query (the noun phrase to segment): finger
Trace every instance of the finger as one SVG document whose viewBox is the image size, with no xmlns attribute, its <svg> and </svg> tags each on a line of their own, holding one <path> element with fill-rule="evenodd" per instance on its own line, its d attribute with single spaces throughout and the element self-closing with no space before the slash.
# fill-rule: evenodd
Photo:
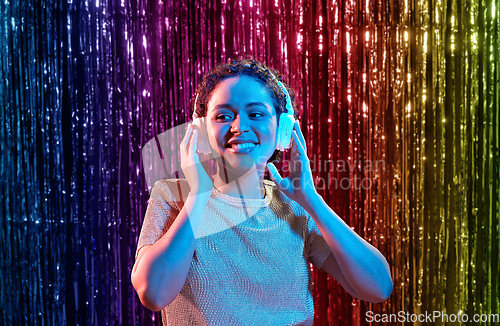
<svg viewBox="0 0 500 326">
<path fill-rule="evenodd" d="M 299 153 L 296 142 L 292 136 L 292 147 L 290 149 L 290 158 L 288 159 L 293 160 L 297 155 L 298 157 Z"/>
<path fill-rule="evenodd" d="M 300 127 L 300 125 L 298 121 L 295 121 L 294 126 L 294 130 L 297 132 L 298 138 L 303 147 L 306 151 L 307 154 L 307 151 L 306 142 Z"/>
<path fill-rule="evenodd" d="M 195 128 L 193 131 L 192 144 L 193 151 L 196 152 L 197 146 L 198 136 L 198 132 Z"/>
<path fill-rule="evenodd" d="M 191 147 L 193 148 L 193 152 L 194 150 L 195 152 L 198 145 L 198 130 L 194 129 L 193 132 L 193 137 L 191 139 Z"/>
<path fill-rule="evenodd" d="M 195 145 L 197 145 L 197 130 L 194 128 L 193 128 L 190 134 L 191 134 L 189 140 L 188 140 L 186 148 L 189 150 L 193 150 Z"/>
<path fill-rule="evenodd" d="M 186 133 L 184 137 L 181 142 L 181 144 L 184 148 L 185 147 L 189 140 L 189 138 L 193 130 L 194 129 L 192 124 L 189 124 L 187 128 Z"/>
<path fill-rule="evenodd" d="M 199 157 L 197 153 L 198 132 L 198 131 L 199 130 L 194 129 L 192 138 L 191 143 L 191 149 L 193 153 L 195 162 L 199 162 Z"/>
<path fill-rule="evenodd" d="M 308 156 L 306 150 L 299 139 L 298 133 L 294 130 L 292 134 L 293 137 L 295 141 L 296 145 L 296 147 L 300 155 Z"/>
<path fill-rule="evenodd" d="M 193 147 L 193 141 L 197 138 L 195 132 L 197 133 L 197 131 L 194 125 L 190 124 L 186 133 L 185 138 L 181 147 L 181 154 L 185 157 L 191 156 L 190 155 L 191 151 Z M 196 162 L 198 158 L 199 157 L 194 157 L 195 161 Z"/>
</svg>

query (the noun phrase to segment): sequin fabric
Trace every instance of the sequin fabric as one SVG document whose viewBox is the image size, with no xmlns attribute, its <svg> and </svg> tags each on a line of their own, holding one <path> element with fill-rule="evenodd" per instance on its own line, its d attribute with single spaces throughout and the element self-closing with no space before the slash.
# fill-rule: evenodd
<svg viewBox="0 0 500 326">
<path fill-rule="evenodd" d="M 163 325 L 312 325 L 314 313 L 309 262 L 319 268 L 331 252 L 313 220 L 302 207 L 279 191 L 273 182 L 264 180 L 266 192 L 265 198 L 246 200 L 228 196 L 214 189 L 205 210 L 202 225 L 202 235 L 197 241 L 190 270 L 183 288 L 174 301 L 162 310 Z M 183 205 L 180 194 L 187 194 L 189 190 L 187 181 L 180 179 L 158 181 L 152 191 L 139 239 L 137 253 L 143 246 L 153 244 L 166 233 Z M 233 225 L 216 232 L 210 224 L 219 221 L 234 221 Z"/>
</svg>

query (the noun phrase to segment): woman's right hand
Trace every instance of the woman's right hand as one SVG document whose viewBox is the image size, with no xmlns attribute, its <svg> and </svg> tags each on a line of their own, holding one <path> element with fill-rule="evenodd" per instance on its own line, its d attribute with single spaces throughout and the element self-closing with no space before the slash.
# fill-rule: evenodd
<svg viewBox="0 0 500 326">
<path fill-rule="evenodd" d="M 212 180 L 205 170 L 201 163 L 197 152 L 198 132 L 191 123 L 188 127 L 185 135 L 180 145 L 181 153 L 181 167 L 183 172 L 190 187 L 190 193 L 195 194 L 199 194 L 207 192 L 211 193 L 213 189 L 213 184 Z"/>
</svg>

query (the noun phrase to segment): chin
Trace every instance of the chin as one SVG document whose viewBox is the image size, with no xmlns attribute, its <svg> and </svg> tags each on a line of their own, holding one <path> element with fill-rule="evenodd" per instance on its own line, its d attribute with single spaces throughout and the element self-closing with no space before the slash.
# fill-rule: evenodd
<svg viewBox="0 0 500 326">
<path fill-rule="evenodd" d="M 239 155 L 236 157 L 228 156 L 224 156 L 224 160 L 219 161 L 218 163 L 231 173 L 242 175 L 248 172 L 252 169 L 257 167 L 255 160 L 253 157 L 246 155 Z"/>
<path fill-rule="evenodd" d="M 256 165 L 254 159 L 250 157 L 245 157 L 238 159 L 225 161 L 227 162 L 226 167 L 230 168 L 231 170 L 235 172 L 239 172 L 243 174 L 256 167 Z"/>
</svg>

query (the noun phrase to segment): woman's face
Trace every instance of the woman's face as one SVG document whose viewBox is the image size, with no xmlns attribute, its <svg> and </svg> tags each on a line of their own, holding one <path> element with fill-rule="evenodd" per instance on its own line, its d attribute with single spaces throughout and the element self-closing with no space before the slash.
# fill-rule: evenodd
<svg viewBox="0 0 500 326">
<path fill-rule="evenodd" d="M 255 164 L 258 169 L 262 169 L 274 152 L 276 145 L 277 115 L 273 105 L 273 100 L 265 86 L 252 77 L 243 75 L 228 78 L 220 82 L 212 92 L 208 103 L 207 120 L 207 131 L 212 150 L 219 153 L 223 159 L 222 163 L 226 168 L 238 173 L 244 173 Z"/>
</svg>

